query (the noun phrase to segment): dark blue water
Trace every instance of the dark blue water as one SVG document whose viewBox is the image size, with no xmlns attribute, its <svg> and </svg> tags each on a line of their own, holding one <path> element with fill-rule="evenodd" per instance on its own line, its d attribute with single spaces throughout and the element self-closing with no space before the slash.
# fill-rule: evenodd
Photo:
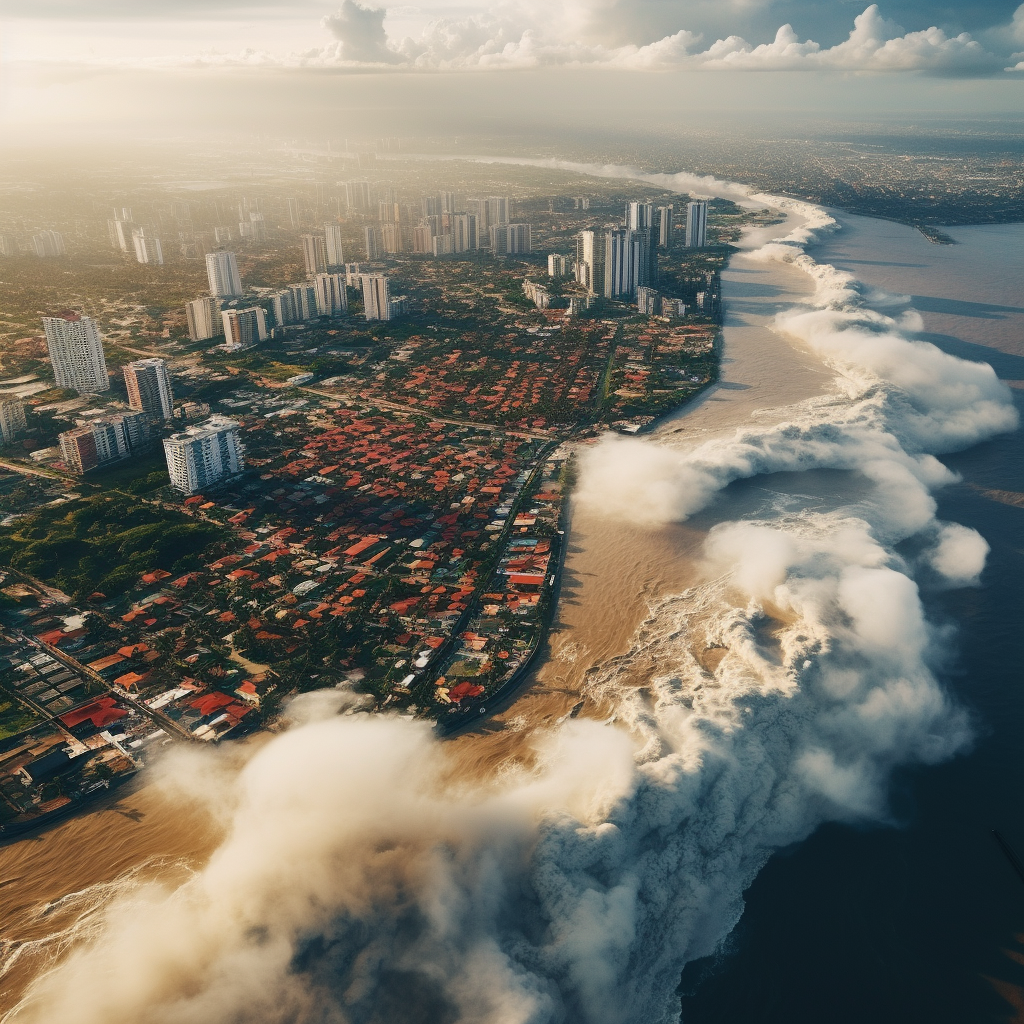
<svg viewBox="0 0 1024 1024">
<path fill-rule="evenodd" d="M 1024 492 L 1024 434 L 1020 431 L 943 459 L 964 481 L 939 493 L 939 517 L 976 528 L 992 548 L 980 588 L 924 595 L 931 620 L 956 627 L 952 648 L 939 673 L 949 691 L 974 714 L 976 741 L 972 751 L 940 766 L 908 770 L 893 779 L 891 826 L 866 828 L 827 825 L 803 843 L 774 857 L 746 893 L 746 914 L 719 955 L 687 966 L 680 990 L 685 1024 L 948 1024 L 1024 1020 L 1024 886 L 991 836 L 994 827 L 1024 856 L 1024 511 L 984 492 Z M 888 289 L 912 294 L 926 321 L 923 336 L 958 356 L 990 361 L 1004 379 L 1024 381 L 1024 226 L 954 230 L 963 245 L 945 248 L 931 246 L 910 229 L 861 218 L 844 218 L 846 230 L 811 254 Z M 1024 419 L 1024 392 L 1014 394 Z"/>
</svg>

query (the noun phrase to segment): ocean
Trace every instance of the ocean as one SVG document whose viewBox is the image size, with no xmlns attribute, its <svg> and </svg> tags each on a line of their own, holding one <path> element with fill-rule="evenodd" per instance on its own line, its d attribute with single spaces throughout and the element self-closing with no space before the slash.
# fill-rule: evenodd
<svg viewBox="0 0 1024 1024">
<path fill-rule="evenodd" d="M 776 854 L 747 891 L 745 914 L 719 954 L 687 965 L 681 989 L 684 1020 L 691 1024 L 734 1022 L 928 1024 L 1024 1020 L 1024 887 L 989 833 L 995 828 L 1024 855 L 1024 676 L 1024 448 L 1020 429 L 943 459 L 963 480 L 940 491 L 938 516 L 976 529 L 992 547 L 979 587 L 923 595 L 930 616 L 952 630 L 952 656 L 938 668 L 941 682 L 971 714 L 974 738 L 971 748 L 942 765 L 900 770 L 893 779 L 890 823 L 882 827 L 825 825 L 807 840 Z M 834 212 L 842 229 L 809 250 L 813 256 L 886 291 L 909 295 L 924 321 L 921 337 L 962 358 L 989 362 L 1004 380 L 1024 381 L 1024 224 L 950 228 L 957 245 L 935 246 L 907 226 Z M 1014 390 L 1015 404 L 1024 414 L 1024 392 Z"/>
</svg>

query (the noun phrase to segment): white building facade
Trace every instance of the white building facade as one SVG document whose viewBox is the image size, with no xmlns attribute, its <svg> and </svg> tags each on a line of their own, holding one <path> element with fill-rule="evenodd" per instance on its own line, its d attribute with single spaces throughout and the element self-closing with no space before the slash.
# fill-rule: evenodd
<svg viewBox="0 0 1024 1024">
<path fill-rule="evenodd" d="M 95 323 L 90 317 L 73 313 L 68 313 L 57 317 L 43 317 L 43 324 L 55 380 L 58 386 L 73 389 L 81 394 L 106 392 L 110 389 L 101 337 Z"/>
</svg>

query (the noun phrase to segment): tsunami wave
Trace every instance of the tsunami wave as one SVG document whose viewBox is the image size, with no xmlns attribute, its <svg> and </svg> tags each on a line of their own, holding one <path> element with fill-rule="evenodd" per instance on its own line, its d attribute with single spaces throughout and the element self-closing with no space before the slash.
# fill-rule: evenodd
<svg viewBox="0 0 1024 1024">
<path fill-rule="evenodd" d="M 1017 425 L 1008 390 L 987 365 L 958 360 L 912 337 L 921 323 L 900 297 L 880 295 L 808 255 L 807 247 L 837 224 L 821 209 L 715 181 L 553 161 L 529 162 L 734 197 L 801 213 L 804 225 L 753 255 L 793 264 L 812 278 L 814 293 L 778 317 L 776 331 L 819 355 L 835 376 L 828 393 L 705 439 L 605 439 L 582 457 L 578 501 L 614 518 L 653 528 L 697 514 L 737 480 L 825 468 L 849 475 L 852 496 L 813 512 L 784 497 L 763 502 L 755 517 L 715 524 L 705 543 L 706 583 L 654 603 L 626 653 L 591 670 L 584 683 L 585 715 L 524 733 L 521 754 L 489 772 L 472 771 L 421 721 L 363 713 L 351 694 L 312 694 L 295 702 L 293 726 L 241 759 L 221 750 L 176 750 L 159 770 L 226 824 L 224 839 L 209 861 L 185 882 L 133 884 L 114 897 L 103 888 L 100 926 L 92 914 L 87 937 L 34 984 L 10 1021 L 182 1024 L 223 1020 L 315 1024 L 663 1024 L 680 1019 L 677 989 L 684 964 L 717 949 L 742 913 L 742 893 L 776 848 L 801 840 L 826 821 L 885 820 L 887 782 L 899 764 L 941 762 L 971 742 L 969 719 L 935 677 L 950 639 L 925 616 L 918 585 L 973 586 L 983 569 L 988 545 L 975 531 L 936 519 L 935 490 L 956 478 L 937 458 Z"/>
</svg>

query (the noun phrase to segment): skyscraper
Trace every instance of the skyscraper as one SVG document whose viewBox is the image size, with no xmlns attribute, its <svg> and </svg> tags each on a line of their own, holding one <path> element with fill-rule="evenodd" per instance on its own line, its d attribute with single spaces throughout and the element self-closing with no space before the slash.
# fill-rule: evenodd
<svg viewBox="0 0 1024 1024">
<path fill-rule="evenodd" d="M 261 307 L 256 306 L 244 309 L 223 310 L 222 317 L 226 346 L 230 351 L 251 347 L 267 339 L 266 311 Z"/>
<path fill-rule="evenodd" d="M 342 273 L 324 273 L 316 276 L 314 283 L 317 313 L 321 316 L 337 316 L 348 311 L 348 306 L 346 284 L 346 275 Z"/>
<path fill-rule="evenodd" d="M 548 257 L 548 275 L 552 277 L 566 276 L 569 273 L 570 261 L 565 255 L 552 253 Z"/>
<path fill-rule="evenodd" d="M 295 228 L 300 227 L 300 217 L 298 200 L 290 197 L 287 201 L 287 205 L 290 227 Z"/>
<path fill-rule="evenodd" d="M 375 261 L 379 259 L 381 255 L 381 241 L 379 228 L 375 226 L 366 226 L 364 229 L 364 242 L 367 261 Z"/>
<path fill-rule="evenodd" d="M 191 494 L 226 477 L 236 474 L 244 468 L 243 450 L 238 438 L 239 424 L 222 416 L 212 416 L 207 421 L 164 439 L 163 444 L 171 486 L 182 493 Z"/>
<path fill-rule="evenodd" d="M 307 278 L 312 278 L 317 274 L 325 271 L 327 266 L 327 255 L 325 239 L 318 235 L 307 234 L 302 236 L 302 248 L 306 274 Z"/>
<path fill-rule="evenodd" d="M 186 313 L 190 340 L 195 341 L 204 341 L 223 334 L 223 323 L 221 317 L 221 302 L 217 298 L 203 296 L 186 304 Z"/>
<path fill-rule="evenodd" d="M 452 251 L 458 253 L 474 250 L 479 248 L 478 222 L 475 214 L 456 214 L 452 219 L 453 236 Z"/>
<path fill-rule="evenodd" d="M 662 248 L 670 248 L 674 241 L 674 207 L 670 205 L 658 207 L 658 245 Z"/>
<path fill-rule="evenodd" d="M 37 256 L 43 258 L 50 258 L 65 255 L 66 251 L 63 236 L 58 232 L 51 230 L 45 230 L 33 236 L 33 246 Z"/>
<path fill-rule="evenodd" d="M 289 286 L 271 295 L 272 311 L 275 324 L 281 326 L 309 321 L 318 315 L 318 309 L 315 286 L 307 283 Z"/>
<path fill-rule="evenodd" d="M 404 250 L 402 229 L 400 224 L 392 222 L 382 224 L 380 228 L 380 234 L 384 253 L 395 254 L 402 252 Z"/>
<path fill-rule="evenodd" d="M 653 227 L 653 204 L 636 201 L 627 203 L 625 213 L 625 228 L 635 231 L 647 229 Z"/>
<path fill-rule="evenodd" d="M 510 201 L 508 197 L 489 197 L 487 201 L 488 217 L 488 226 L 509 224 L 510 219 Z"/>
<path fill-rule="evenodd" d="M 42 318 L 49 354 L 57 385 L 84 393 L 96 393 L 108 391 L 110 387 L 101 339 L 95 323 L 89 316 L 69 312 L 60 316 Z"/>
<path fill-rule="evenodd" d="M 163 259 L 161 243 L 159 239 L 145 234 L 144 229 L 139 229 L 133 232 L 133 244 L 137 262 L 141 264 L 148 264 L 163 265 Z"/>
<path fill-rule="evenodd" d="M 362 213 L 368 211 L 371 205 L 371 187 L 369 181 L 353 181 L 345 183 L 345 193 L 346 203 L 349 211 Z"/>
<path fill-rule="evenodd" d="M 103 417 L 60 434 L 58 438 L 62 460 L 71 472 L 82 474 L 111 462 L 127 458 L 137 451 L 146 446 L 150 439 L 148 417 L 143 412 L 132 412 Z"/>
<path fill-rule="evenodd" d="M 327 268 L 336 269 L 344 265 L 345 261 L 343 253 L 343 247 L 341 226 L 333 223 L 327 223 L 325 228 L 326 262 Z"/>
<path fill-rule="evenodd" d="M 391 320 L 389 279 L 384 275 L 363 275 L 361 281 L 364 311 L 364 317 L 368 320 Z"/>
<path fill-rule="evenodd" d="M 173 393 L 166 363 L 163 359 L 153 357 L 137 360 L 126 364 L 123 369 L 124 377 L 128 394 L 130 408 L 143 412 L 155 418 L 170 420 L 173 415 Z"/>
<path fill-rule="evenodd" d="M 4 444 L 10 444 L 28 427 L 23 403 L 15 398 L 0 398 L 0 440 Z"/>
<path fill-rule="evenodd" d="M 489 228 L 493 222 L 489 218 L 489 202 L 485 199 L 470 199 L 467 203 L 467 212 L 477 217 L 477 229 L 481 238 L 485 238 Z"/>
<path fill-rule="evenodd" d="M 206 263 L 210 292 L 217 297 L 227 298 L 238 297 L 244 294 L 239 274 L 235 253 L 223 251 L 206 254 Z"/>
<path fill-rule="evenodd" d="M 413 230 L 413 253 L 431 253 L 433 249 L 434 232 L 432 228 L 429 224 L 417 225 Z"/>
<path fill-rule="evenodd" d="M 687 203 L 686 236 L 685 245 L 689 248 L 701 248 L 706 246 L 706 236 L 708 203 L 704 201 L 695 201 Z"/>
<path fill-rule="evenodd" d="M 576 280 L 593 295 L 604 295 L 605 261 L 605 235 L 604 231 L 585 230 L 579 233 L 577 240 Z"/>
</svg>

